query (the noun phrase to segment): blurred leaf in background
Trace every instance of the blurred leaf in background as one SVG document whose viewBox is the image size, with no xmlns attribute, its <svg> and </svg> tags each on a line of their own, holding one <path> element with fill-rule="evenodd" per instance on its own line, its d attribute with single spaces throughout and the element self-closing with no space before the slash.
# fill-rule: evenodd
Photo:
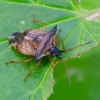
<svg viewBox="0 0 100 100">
<path fill-rule="evenodd" d="M 100 41 L 100 15 L 96 16 L 95 13 L 98 14 L 100 9 L 97 9 L 99 5 L 96 6 L 96 4 L 100 4 L 100 0 L 92 1 L 86 0 L 82 1 L 82 0 L 78 4 L 77 0 L 1 0 L 0 3 L 0 66 L 0 99 L 3 100 L 15 100 L 13 99 L 20 100 L 46 100 L 50 95 L 53 91 L 54 80 L 55 78 L 56 81 L 54 89 L 54 94 L 51 95 L 50 100 L 56 100 L 54 99 L 60 100 L 64 100 L 68 99 L 72 100 L 75 99 L 79 100 L 83 98 L 83 100 L 91 100 L 96 97 L 97 100 L 99 99 L 99 80 L 95 80 L 100 78 L 99 70 L 100 70 L 98 66 L 99 66 L 98 60 L 94 59 L 95 56 L 95 58 L 99 58 L 99 54 L 98 50 L 100 49 L 94 50 L 94 49 L 89 52 L 85 53 L 80 59 L 70 59 L 66 62 L 69 67 L 71 75 L 72 80 L 72 84 L 70 87 L 68 84 L 66 73 L 62 63 L 58 63 L 60 64 L 55 68 L 54 73 L 54 79 L 53 78 L 53 69 L 49 61 L 45 56 L 37 69 L 33 72 L 27 80 L 26 82 L 23 82 L 23 79 L 28 72 L 35 66 L 34 59 L 28 63 L 26 64 L 10 64 L 6 66 L 5 63 L 6 62 L 13 59 L 21 61 L 26 59 L 28 57 L 19 53 L 11 47 L 8 43 L 8 36 L 12 33 L 19 31 L 25 30 L 31 28 L 43 28 L 40 24 L 36 23 L 32 23 L 31 13 L 32 14 L 34 14 L 35 18 L 45 23 L 47 27 L 47 31 L 49 31 L 53 26 L 58 25 L 58 30 L 61 30 L 60 37 L 61 38 L 63 39 L 66 50 L 67 49 L 77 46 L 90 41 L 94 41 L 92 43 L 84 46 L 63 54 L 63 59 L 65 59 L 71 57 L 75 57 L 79 54 L 88 50 L 94 47 L 98 46 L 98 45 Z M 62 48 L 62 45 L 60 43 L 59 48 Z M 98 52 L 98 55 L 96 56 L 94 55 L 97 54 Z M 96 65 L 94 62 L 97 61 Z M 93 16 L 92 18 L 90 17 Z"/>
</svg>

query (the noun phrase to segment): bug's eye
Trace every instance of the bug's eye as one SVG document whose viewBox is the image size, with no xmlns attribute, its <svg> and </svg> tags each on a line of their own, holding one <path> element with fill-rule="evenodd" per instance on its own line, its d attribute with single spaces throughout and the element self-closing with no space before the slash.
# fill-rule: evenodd
<svg viewBox="0 0 100 100">
<path fill-rule="evenodd" d="M 35 42 L 39 42 L 39 38 L 34 38 L 33 41 Z"/>
</svg>

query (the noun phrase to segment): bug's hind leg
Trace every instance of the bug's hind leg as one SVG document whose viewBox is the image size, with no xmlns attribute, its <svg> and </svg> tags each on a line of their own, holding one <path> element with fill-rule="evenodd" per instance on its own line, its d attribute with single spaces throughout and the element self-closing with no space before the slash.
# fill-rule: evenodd
<svg viewBox="0 0 100 100">
<path fill-rule="evenodd" d="M 43 25 L 45 32 L 46 30 L 46 25 L 42 22 L 38 20 L 35 19 L 33 14 L 30 16 L 32 16 L 32 20 L 33 22 L 37 22 L 41 24 L 42 25 Z"/>
<path fill-rule="evenodd" d="M 25 77 L 24 80 L 25 81 L 29 76 L 39 65 L 41 61 L 41 59 L 35 64 L 37 65 L 33 67 Z"/>
<path fill-rule="evenodd" d="M 10 61 L 5 63 L 5 64 L 16 63 L 26 63 L 30 61 L 33 57 L 29 58 L 23 61 L 19 61 L 11 60 Z"/>
</svg>

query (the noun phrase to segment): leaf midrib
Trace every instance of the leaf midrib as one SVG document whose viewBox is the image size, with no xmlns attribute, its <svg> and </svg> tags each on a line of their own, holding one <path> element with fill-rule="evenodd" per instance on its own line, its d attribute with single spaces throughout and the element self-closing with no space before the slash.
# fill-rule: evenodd
<svg viewBox="0 0 100 100">
<path fill-rule="evenodd" d="M 49 65 L 48 69 L 42 79 L 37 87 L 37 88 L 34 89 L 34 91 L 32 91 L 25 95 L 20 98 L 19 100 L 21 100 L 27 95 L 32 93 L 32 97 L 31 95 L 30 100 L 34 100 L 32 99 L 40 87 L 41 91 L 42 91 L 42 85 L 41 87 L 42 83 L 46 80 L 45 79 L 47 76 L 49 72 L 50 71 L 51 71 L 53 67 L 52 66 L 50 63 L 50 67 Z M 44 92 L 40 92 L 42 93 Z"/>
</svg>

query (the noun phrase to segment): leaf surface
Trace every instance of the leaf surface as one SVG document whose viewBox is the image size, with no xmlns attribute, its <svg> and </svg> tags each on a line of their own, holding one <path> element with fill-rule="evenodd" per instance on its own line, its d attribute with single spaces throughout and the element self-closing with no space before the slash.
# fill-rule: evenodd
<svg viewBox="0 0 100 100">
<path fill-rule="evenodd" d="M 53 91 L 53 86 L 54 82 L 53 77 L 53 69 L 47 58 L 44 58 L 39 66 L 30 76 L 25 82 L 23 80 L 26 74 L 35 66 L 34 59 L 28 63 L 26 64 L 13 64 L 5 65 L 5 61 L 6 62 L 13 59 L 16 60 L 21 61 L 27 59 L 28 57 L 23 55 L 19 53 L 11 47 L 8 43 L 8 36 L 12 33 L 19 31 L 25 30 L 31 28 L 43 28 L 40 24 L 32 22 L 31 14 L 34 14 L 35 18 L 45 23 L 48 31 L 54 26 L 57 24 L 58 28 L 58 30 L 61 30 L 60 37 L 64 42 L 65 48 L 67 49 L 83 44 L 87 42 L 93 41 L 92 43 L 73 50 L 65 53 L 62 55 L 63 59 L 66 59 L 70 57 L 75 57 L 79 54 L 88 50 L 98 45 L 100 40 L 100 18 L 99 9 L 91 11 L 89 11 L 82 9 L 78 3 L 74 0 L 33 0 L 35 1 L 29 0 L 1 0 L 0 3 L 0 66 L 0 93 L 0 99 L 3 100 L 15 100 L 16 97 L 16 100 L 47 100 L 47 99 Z M 62 45 L 60 43 L 59 48 L 63 49 L 62 48 Z M 95 13 L 98 13 L 98 16 L 95 15 Z M 90 17 L 93 16 L 92 18 Z"/>
</svg>

